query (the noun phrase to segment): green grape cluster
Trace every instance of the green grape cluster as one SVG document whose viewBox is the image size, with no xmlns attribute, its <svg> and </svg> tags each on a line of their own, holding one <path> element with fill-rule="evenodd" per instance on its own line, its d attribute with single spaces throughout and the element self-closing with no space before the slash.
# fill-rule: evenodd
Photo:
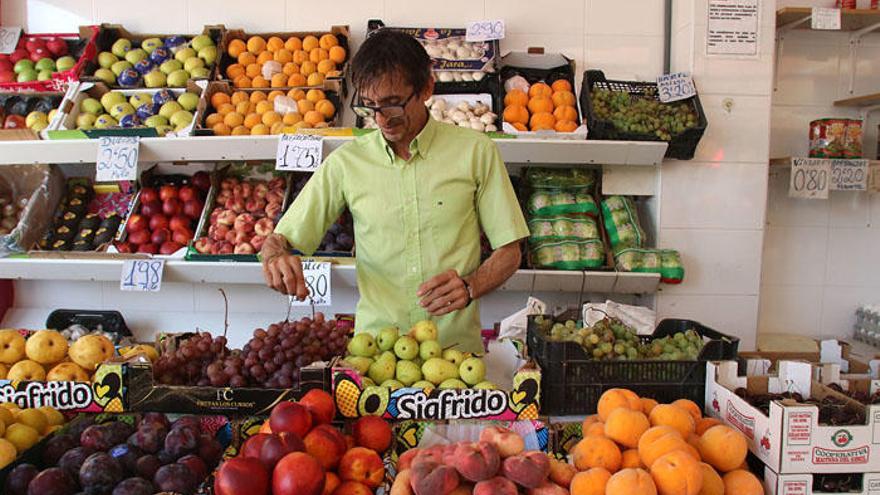
<svg viewBox="0 0 880 495">
<path fill-rule="evenodd" d="M 666 360 L 691 360 L 697 358 L 704 344 L 702 339 L 698 333 L 692 329 L 682 332 L 678 332 L 673 335 L 652 340 L 646 347 L 646 358 Z"/>
<path fill-rule="evenodd" d="M 696 125 L 698 117 L 689 104 L 685 102 L 662 103 L 651 95 L 644 97 L 634 96 L 624 92 L 616 92 L 595 87 L 591 93 L 591 101 L 596 117 L 603 120 L 610 120 L 619 132 L 625 132 L 645 134 L 651 134 L 664 141 L 671 141 L 673 137 Z"/>
</svg>

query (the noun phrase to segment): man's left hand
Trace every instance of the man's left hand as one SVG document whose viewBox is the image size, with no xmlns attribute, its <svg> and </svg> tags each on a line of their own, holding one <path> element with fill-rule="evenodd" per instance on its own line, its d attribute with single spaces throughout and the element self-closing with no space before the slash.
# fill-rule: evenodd
<svg viewBox="0 0 880 495">
<path fill-rule="evenodd" d="M 470 301 L 469 295 L 464 281 L 455 270 L 449 270 L 430 279 L 422 284 L 417 291 L 417 296 L 421 298 L 420 304 L 429 313 L 434 316 L 440 316 L 466 307 Z"/>
</svg>

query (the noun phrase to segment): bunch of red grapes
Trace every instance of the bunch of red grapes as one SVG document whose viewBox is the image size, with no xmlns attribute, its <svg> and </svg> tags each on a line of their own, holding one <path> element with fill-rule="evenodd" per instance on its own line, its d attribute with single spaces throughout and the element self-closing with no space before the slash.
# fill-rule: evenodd
<svg viewBox="0 0 880 495">
<path fill-rule="evenodd" d="M 182 340 L 175 349 L 164 350 L 157 361 L 153 365 L 154 377 L 159 383 L 173 385 L 192 385 L 207 386 L 212 384 L 207 369 L 215 362 L 233 354 L 226 346 L 227 342 L 226 338 L 222 336 L 214 337 L 208 332 L 202 332 Z"/>
</svg>

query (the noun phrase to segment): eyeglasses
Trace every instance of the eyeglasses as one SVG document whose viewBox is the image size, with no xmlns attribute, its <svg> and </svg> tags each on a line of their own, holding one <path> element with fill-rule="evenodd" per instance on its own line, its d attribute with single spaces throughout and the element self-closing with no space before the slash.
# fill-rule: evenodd
<svg viewBox="0 0 880 495">
<path fill-rule="evenodd" d="M 402 116 L 405 112 L 406 105 L 414 98 L 417 92 L 413 91 L 410 96 L 406 98 L 403 102 L 399 104 L 379 106 L 369 106 L 361 104 L 357 105 L 352 103 L 351 107 L 355 114 L 362 118 L 375 118 L 376 114 L 380 113 L 386 118 L 394 118 Z M 352 101 L 356 101 L 359 99 L 357 93 Z"/>
</svg>

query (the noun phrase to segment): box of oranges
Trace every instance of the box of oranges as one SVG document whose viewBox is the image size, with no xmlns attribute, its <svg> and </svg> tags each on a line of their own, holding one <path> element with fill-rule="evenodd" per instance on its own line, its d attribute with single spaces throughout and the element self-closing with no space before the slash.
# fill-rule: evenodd
<svg viewBox="0 0 880 495">
<path fill-rule="evenodd" d="M 228 81 L 220 81 L 211 83 L 204 93 L 199 105 L 200 113 L 203 117 L 195 131 L 196 135 L 258 135 L 294 133 L 301 129 L 332 127 L 336 125 L 342 106 L 340 96 L 341 80 L 327 80 L 322 83 L 322 89 L 305 87 L 264 89 L 250 88 L 246 89 L 236 88 Z"/>
<path fill-rule="evenodd" d="M 221 60 L 219 77 L 230 81 L 234 88 L 255 88 L 259 89 L 301 87 L 323 87 L 325 80 L 343 80 L 346 64 L 350 57 L 348 41 L 350 37 L 348 26 L 334 26 L 327 32 L 283 32 L 250 34 L 240 30 L 226 30 L 223 44 L 225 48 Z"/>
<path fill-rule="evenodd" d="M 502 58 L 501 78 L 503 82 L 502 93 L 504 107 L 502 115 L 504 132 L 520 137 L 564 139 L 586 139 L 587 129 L 583 123 L 574 89 L 574 62 L 561 54 L 545 54 L 542 49 L 530 49 L 529 52 L 511 52 Z"/>
</svg>

